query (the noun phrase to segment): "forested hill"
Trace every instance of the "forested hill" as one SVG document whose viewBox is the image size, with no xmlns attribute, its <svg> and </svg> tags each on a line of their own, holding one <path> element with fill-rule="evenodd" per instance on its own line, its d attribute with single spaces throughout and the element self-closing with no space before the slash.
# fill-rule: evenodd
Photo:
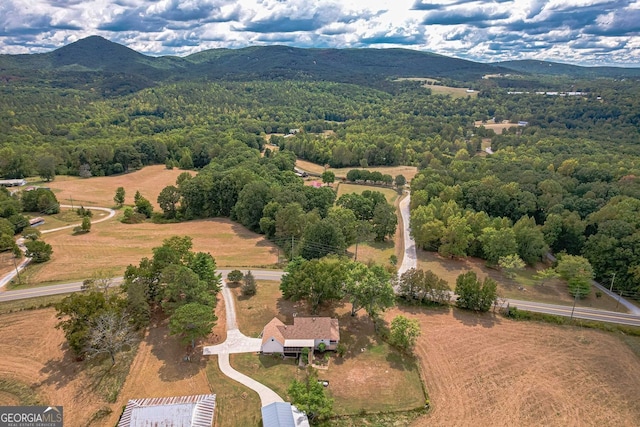
<svg viewBox="0 0 640 427">
<path fill-rule="evenodd" d="M 602 67 L 586 67 L 546 61 L 526 60 L 520 60 L 518 61 L 509 61 L 494 63 L 494 65 L 510 69 L 519 73 L 526 73 L 559 76 L 567 76 L 577 78 L 636 78 L 640 77 L 640 68 Z"/>
<path fill-rule="evenodd" d="M 184 58 L 146 56 L 126 47 L 97 36 L 91 36 L 48 53 L 27 55 L 0 55 L 0 76 L 5 80 L 13 76 L 26 77 L 34 73 L 81 72 L 123 73 L 157 81 L 166 79 L 209 78 L 230 80 L 275 79 L 318 80 L 357 83 L 362 83 L 396 77 L 427 77 L 446 78 L 462 81 L 476 80 L 489 73 L 509 72 L 497 66 L 458 59 L 425 52 L 402 49 L 305 49 L 282 46 L 263 46 L 238 49 L 221 49 L 207 50 Z"/>
</svg>

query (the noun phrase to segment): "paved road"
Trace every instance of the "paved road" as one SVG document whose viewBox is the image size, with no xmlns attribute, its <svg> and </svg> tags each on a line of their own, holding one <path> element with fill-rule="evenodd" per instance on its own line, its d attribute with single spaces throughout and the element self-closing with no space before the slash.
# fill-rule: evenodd
<svg viewBox="0 0 640 427">
<path fill-rule="evenodd" d="M 404 256 L 400 267 L 397 273 L 400 275 L 413 268 L 417 268 L 417 256 L 415 242 L 410 233 L 410 193 L 407 193 L 407 196 L 400 202 L 399 206 L 403 226 Z"/>
<path fill-rule="evenodd" d="M 22 290 L 8 291 L 0 294 L 0 302 L 23 299 L 40 296 L 61 294 L 79 291 L 83 282 L 75 282 L 66 284 L 46 286 Z M 620 313 L 581 307 L 576 307 L 574 313 L 573 317 L 588 320 L 592 320 L 636 326 L 640 326 L 640 316 L 632 314 Z M 551 314 L 568 317 L 571 317 L 571 306 L 549 304 L 520 300 L 508 299 L 509 304 L 528 311 Z M 285 272 L 272 270 L 252 270 L 252 274 L 259 280 L 279 280 Z M 225 278 L 230 270 L 220 270 Z M 123 278 L 116 278 L 114 283 L 120 283 Z"/>
<path fill-rule="evenodd" d="M 5 276 L 0 279 L 0 290 L 6 286 L 10 281 L 30 263 L 31 259 L 26 257 L 25 256 L 17 266 L 17 271 L 13 270 Z M 108 212 L 108 216 L 96 220 L 92 220 L 93 224 L 108 220 L 115 216 L 116 212 L 112 209 L 108 208 L 90 206 L 85 208 L 87 209 L 104 211 Z M 42 234 L 46 234 L 79 226 L 79 223 L 47 230 L 42 230 Z M 23 243 L 23 239 L 18 239 L 18 244 L 23 253 L 27 250 Z M 70 205 L 60 205 L 61 207 L 68 208 L 74 208 Z"/>
</svg>

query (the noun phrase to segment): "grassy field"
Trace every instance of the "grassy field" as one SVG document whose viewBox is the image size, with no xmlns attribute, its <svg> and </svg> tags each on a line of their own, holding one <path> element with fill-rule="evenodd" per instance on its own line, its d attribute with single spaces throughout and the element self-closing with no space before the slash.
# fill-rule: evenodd
<svg viewBox="0 0 640 427">
<path fill-rule="evenodd" d="M 513 123 L 509 123 L 508 121 L 504 121 L 501 123 L 494 123 L 492 122 L 482 123 L 482 121 L 478 121 L 474 122 L 474 124 L 476 128 L 477 127 L 483 126 L 487 129 L 492 129 L 498 135 L 502 134 L 503 130 L 506 129 L 517 126 L 517 125 Z"/>
<path fill-rule="evenodd" d="M 633 426 L 640 418 L 640 407 L 634 399 L 640 391 L 640 359 L 621 338 L 628 338 L 622 335 L 572 326 L 558 326 L 535 322 L 519 322 L 488 314 L 480 314 L 454 309 L 428 309 L 411 307 L 391 310 L 384 315 L 387 321 L 399 314 L 418 320 L 422 331 L 416 349 L 432 408 L 431 412 L 411 425 L 416 426 L 452 425 L 531 426 Z"/>
<path fill-rule="evenodd" d="M 351 316 L 349 303 L 324 308 L 320 315 L 339 317 L 341 340 L 348 348 L 344 358 L 333 355 L 330 359 L 328 370 L 319 370 L 320 378 L 331 382 L 327 392 L 335 399 L 334 409 L 337 414 L 344 415 L 385 411 L 402 411 L 418 408 L 425 404 L 416 359 L 403 357 L 385 343 L 379 341 L 373 329 L 373 324 L 365 315 Z M 281 299 L 278 282 L 259 281 L 258 294 L 249 298 L 239 297 L 239 289 L 235 288 L 237 318 L 240 330 L 250 336 L 257 336 L 263 326 L 275 316 L 287 323 L 292 323 L 294 314 L 302 316 L 309 315 L 308 309 L 304 303 L 295 303 Z M 294 378 L 301 379 L 305 373 L 288 361 L 250 354 L 234 356 L 231 361 L 236 369 L 268 385 L 284 397 L 288 386 Z"/>
<path fill-rule="evenodd" d="M 354 167 L 340 168 L 328 168 L 327 170 L 333 171 L 337 178 L 345 178 L 348 172 L 353 169 L 363 169 L 371 171 L 378 171 L 384 174 L 388 174 L 395 178 L 398 175 L 403 175 L 409 183 L 414 178 L 418 171 L 416 166 L 388 166 L 370 167 L 364 168 L 353 166 Z M 314 163 L 299 159 L 296 162 L 296 166 L 301 169 L 316 174 L 322 174 L 325 170 L 323 165 L 319 165 Z"/>
<path fill-rule="evenodd" d="M 55 194 L 61 204 L 108 207 L 115 205 L 113 198 L 117 188 L 121 186 L 125 189 L 126 197 L 125 204 L 133 205 L 134 192 L 138 191 L 153 204 L 157 210 L 157 197 L 163 188 L 169 185 L 174 185 L 178 176 L 185 171 L 194 176 L 195 172 L 176 169 L 168 170 L 162 165 L 152 165 L 131 173 L 106 177 L 93 177 L 88 179 L 66 176 L 57 176 L 54 181 L 41 184 L 50 188 Z"/>
<path fill-rule="evenodd" d="M 383 194 L 387 200 L 387 202 L 393 205 L 398 198 L 398 194 L 396 190 L 388 188 L 382 187 L 343 183 L 340 183 L 336 185 L 337 187 L 337 198 L 341 197 L 342 195 L 351 193 L 362 194 L 362 192 L 366 190 L 373 191 L 377 191 Z"/>
<path fill-rule="evenodd" d="M 388 240 L 384 242 L 376 242 L 372 241 L 359 243 L 357 251 L 357 260 L 365 263 L 370 261 L 380 264 L 389 264 L 391 255 L 395 255 L 401 261 L 401 255 L 393 240 Z M 364 190 L 377 191 L 382 193 L 390 204 L 397 205 L 399 195 L 396 191 L 388 188 L 383 188 L 372 186 L 367 186 L 352 184 L 340 183 L 337 187 L 337 199 L 344 194 L 353 193 L 361 194 Z M 355 255 L 356 247 L 357 246 L 353 245 L 347 249 L 349 253 Z M 400 227 L 397 228 L 395 240 L 398 240 Z"/>
<path fill-rule="evenodd" d="M 569 294 L 565 283 L 558 279 L 548 281 L 541 285 L 539 281 L 535 280 L 532 276 L 536 273 L 534 269 L 528 268 L 519 272 L 515 279 L 510 279 L 504 276 L 500 270 L 487 268 L 484 260 L 473 258 L 468 258 L 460 260 L 455 260 L 444 258 L 434 252 L 418 250 L 418 268 L 431 271 L 448 282 L 452 290 L 455 288 L 456 279 L 459 275 L 468 271 L 475 271 L 479 278 L 492 277 L 498 284 L 498 292 L 500 296 L 515 299 L 565 305 L 572 305 L 574 300 Z M 594 289 L 586 298 L 577 301 L 577 306 L 587 307 L 622 312 L 627 312 L 624 307 L 616 304 L 615 300 L 605 295 L 600 298 L 596 297 Z"/>
<path fill-rule="evenodd" d="M 137 264 L 142 257 L 151 257 L 153 248 L 161 245 L 163 240 L 174 235 L 184 235 L 193 236 L 194 251 L 209 252 L 216 260 L 218 267 L 230 266 L 247 267 L 263 266 L 276 263 L 277 248 L 260 235 L 249 231 L 242 226 L 227 219 L 206 219 L 174 224 L 155 224 L 151 223 L 125 224 L 115 220 L 94 224 L 90 233 L 74 236 L 71 230 L 64 230 L 45 235 L 45 241 L 53 246 L 53 255 L 49 262 L 29 266 L 24 275 L 30 283 L 55 282 L 80 280 L 90 276 L 97 271 L 110 271 L 116 276 L 121 276 L 128 264 Z"/>
</svg>

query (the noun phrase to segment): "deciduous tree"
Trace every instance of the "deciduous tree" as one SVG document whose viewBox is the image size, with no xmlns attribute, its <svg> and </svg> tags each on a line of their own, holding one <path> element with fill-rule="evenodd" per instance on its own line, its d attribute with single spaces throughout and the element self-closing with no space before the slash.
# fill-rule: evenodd
<svg viewBox="0 0 640 427">
<path fill-rule="evenodd" d="M 212 307 L 194 302 L 179 306 L 169 319 L 169 330 L 172 335 L 179 335 L 184 343 L 190 343 L 193 349 L 197 340 L 210 335 L 217 320 Z"/>
<path fill-rule="evenodd" d="M 456 285 L 455 292 L 457 296 L 456 303 L 458 307 L 464 308 L 476 311 L 488 311 L 494 303 L 497 298 L 497 283 L 492 279 L 487 276 L 482 283 L 478 279 L 476 273 L 471 271 L 458 276 L 456 280 Z"/>
<path fill-rule="evenodd" d="M 391 345 L 406 353 L 412 353 L 418 338 L 421 334 L 420 326 L 417 320 L 408 318 L 399 314 L 392 320 L 389 333 L 389 341 Z"/>
</svg>

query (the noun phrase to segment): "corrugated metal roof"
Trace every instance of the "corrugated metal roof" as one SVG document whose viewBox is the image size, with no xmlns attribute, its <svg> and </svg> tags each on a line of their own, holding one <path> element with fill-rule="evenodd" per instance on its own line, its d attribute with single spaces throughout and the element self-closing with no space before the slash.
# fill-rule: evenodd
<svg viewBox="0 0 640 427">
<path fill-rule="evenodd" d="M 174 397 L 133 399 L 129 401 L 117 427 L 146 427 L 151 426 L 174 427 L 211 427 L 215 408 L 216 396 L 212 394 L 205 395 L 179 396 Z"/>
<path fill-rule="evenodd" d="M 261 408 L 263 423 L 263 427 L 309 427 L 309 423 L 306 415 L 288 402 L 276 402 L 265 406 Z"/>
</svg>

